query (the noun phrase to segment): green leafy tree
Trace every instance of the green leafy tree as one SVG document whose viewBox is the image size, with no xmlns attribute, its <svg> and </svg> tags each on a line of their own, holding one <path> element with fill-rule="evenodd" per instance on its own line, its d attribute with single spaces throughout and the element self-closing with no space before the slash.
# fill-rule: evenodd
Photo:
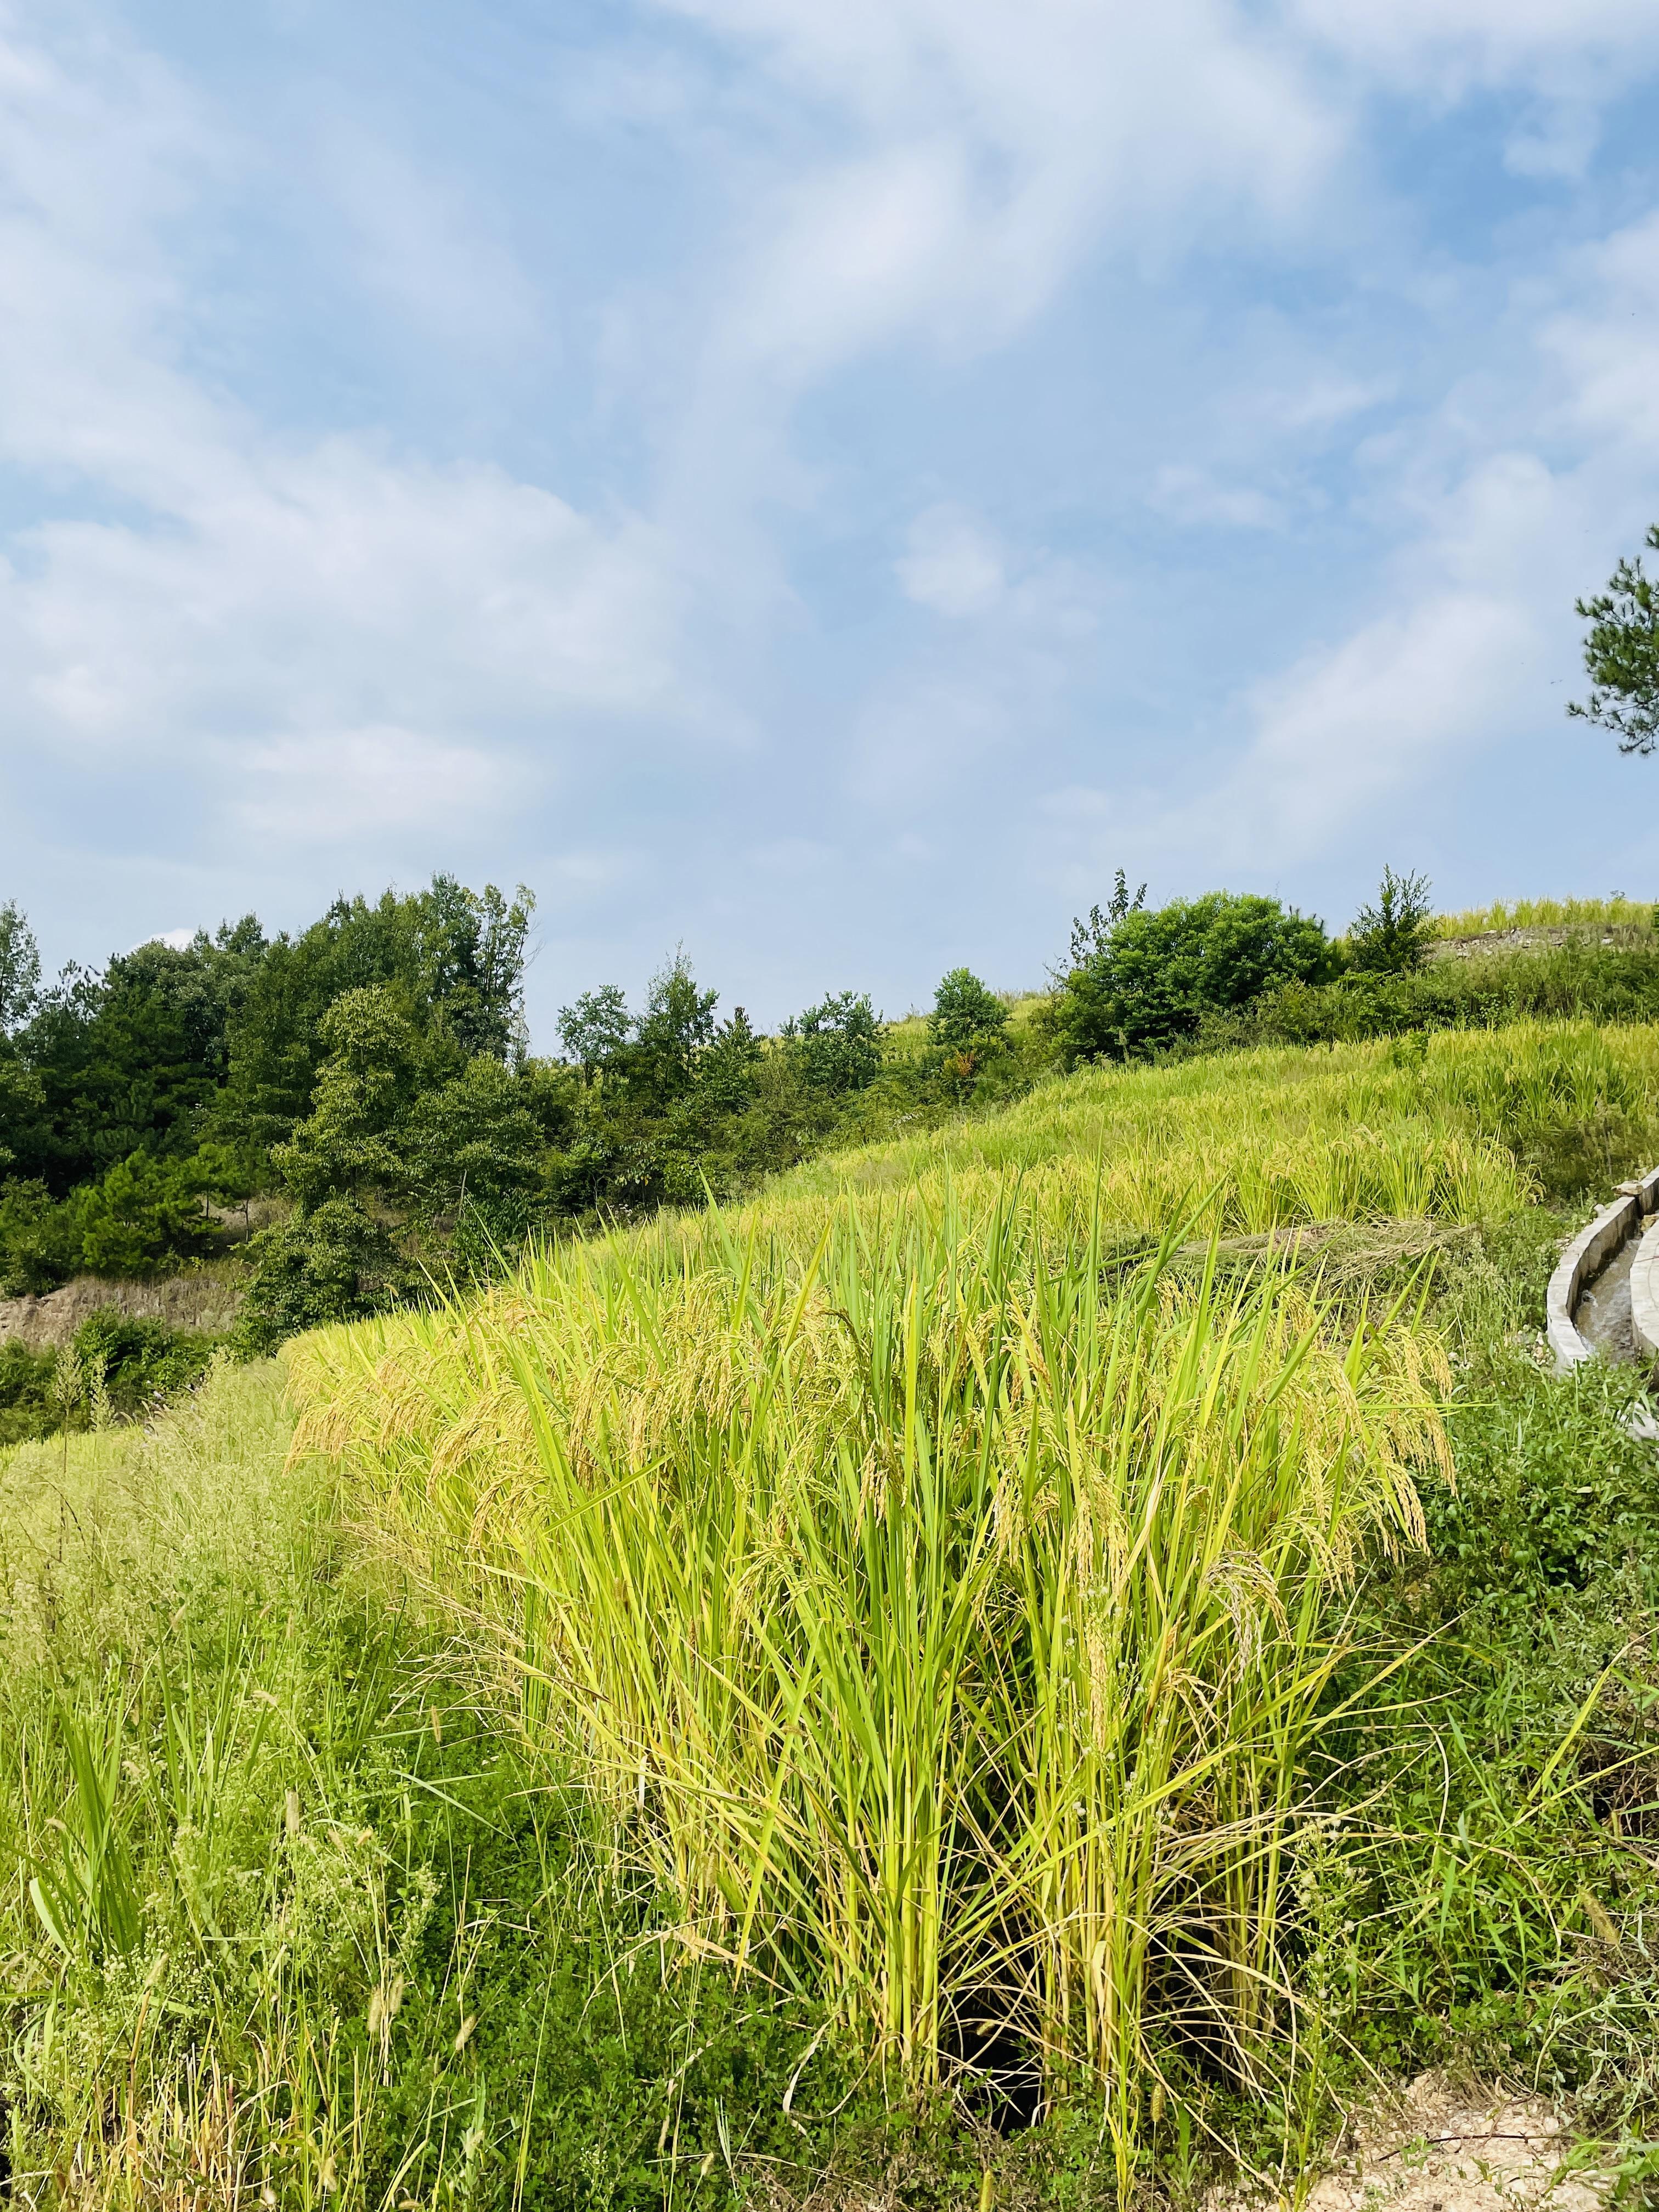
<svg viewBox="0 0 1659 2212">
<path fill-rule="evenodd" d="M 1414 971 L 1423 965 L 1433 934 L 1431 886 L 1425 875 L 1398 875 L 1386 865 L 1376 901 L 1361 908 L 1347 934 L 1348 964 L 1356 971 L 1370 974 L 1399 974 Z"/>
<path fill-rule="evenodd" d="M 753 1103 L 757 1071 L 765 1050 L 744 1008 L 738 1006 L 727 1021 L 720 1024 L 696 1059 L 695 1097 L 706 1127 L 709 1118 L 742 1114 Z"/>
<path fill-rule="evenodd" d="M 136 1150 L 179 1158 L 193 1152 L 203 1116 L 219 1095 L 228 1066 L 228 1030 L 265 951 L 258 923 L 250 918 L 181 949 L 155 941 L 111 960 L 101 973 L 67 966 L 52 988 L 36 994 L 33 1013 L 14 1039 L 16 1054 L 40 1085 L 41 1103 L 9 1139 L 21 1173 L 40 1177 L 59 1193 L 97 1176 Z"/>
<path fill-rule="evenodd" d="M 417 904 L 416 927 L 423 989 L 460 1049 L 469 1059 L 483 1054 L 504 1063 L 524 1057 L 522 982 L 527 937 L 535 902 L 533 895 L 520 884 L 511 903 L 493 884 L 476 893 L 450 876 L 439 874 Z"/>
<path fill-rule="evenodd" d="M 0 1034 L 9 1037 L 32 1016 L 38 996 L 42 975 L 38 946 L 27 919 L 15 901 L 9 900 L 0 907 Z"/>
<path fill-rule="evenodd" d="M 941 1051 L 957 1054 L 984 1051 L 1003 1042 L 1010 1018 L 1006 1006 L 966 967 L 950 971 L 938 985 L 927 1025 L 929 1042 Z"/>
<path fill-rule="evenodd" d="M 811 1090 L 830 1097 L 841 1097 L 868 1088 L 882 1073 L 885 1028 L 877 1016 L 868 994 L 848 991 L 829 996 L 785 1025 L 783 1032 L 804 1083 Z"/>
<path fill-rule="evenodd" d="M 508 1237 L 527 1219 L 528 1203 L 538 1189 L 544 1140 L 523 1082 L 489 1054 L 476 1055 L 461 1075 L 414 1098 L 401 1117 L 392 1140 L 400 1163 L 403 1194 L 413 1218 L 428 1228 L 456 1219 L 469 1204 L 476 1215 Z"/>
<path fill-rule="evenodd" d="M 402 897 L 389 890 L 374 903 L 361 897 L 337 900 L 320 920 L 293 939 L 281 936 L 269 947 L 230 1030 L 228 1073 L 207 1133 L 217 1139 L 264 1152 L 289 1141 L 310 1111 L 321 1065 L 332 1051 L 322 1028 L 329 1009 L 347 993 L 379 985 L 396 991 L 424 1042 L 426 1068 L 432 1081 L 447 1080 L 481 1051 L 507 1063 L 522 1056 L 522 969 L 533 901 L 522 886 L 511 902 L 493 885 L 477 894 L 441 875 L 428 890 Z"/>
<path fill-rule="evenodd" d="M 1650 754 L 1659 743 L 1659 591 L 1645 574 L 1640 557 L 1620 559 L 1605 592 L 1576 601 L 1576 612 L 1590 624 L 1584 643 L 1584 662 L 1593 688 L 1587 701 L 1569 703 L 1568 715 L 1603 726 L 1616 733 L 1620 752 Z M 1648 549 L 1659 550 L 1659 526 L 1650 526 L 1644 541 Z"/>
<path fill-rule="evenodd" d="M 1006 1051 L 1009 1010 L 969 969 L 962 968 L 949 972 L 938 985 L 927 1025 L 929 1044 L 936 1054 L 940 1076 L 951 1091 L 963 1098 Z"/>
<path fill-rule="evenodd" d="M 1217 892 L 1155 909 L 1133 910 L 1120 917 L 1100 948 L 1068 974 L 1060 989 L 1054 1022 L 1066 1062 L 1093 1058 L 1131 1059 L 1166 1048 L 1196 1031 L 1206 1012 L 1237 1011 L 1268 989 L 1292 981 L 1321 982 L 1336 973 L 1340 957 L 1319 921 L 1284 908 L 1275 898 Z"/>
<path fill-rule="evenodd" d="M 644 1101 L 661 1108 L 684 1096 L 690 1090 L 698 1054 L 714 1040 L 718 992 L 699 988 L 684 951 L 678 950 L 672 960 L 653 978 L 625 1063 L 629 1084 Z"/>
<path fill-rule="evenodd" d="M 608 984 L 580 995 L 572 1006 L 561 1009 L 557 1018 L 560 1036 L 573 1060 L 580 1066 L 584 1083 L 591 1084 L 597 1073 L 619 1061 L 629 1043 L 632 1023 L 622 987 Z"/>
<path fill-rule="evenodd" d="M 92 1273 L 117 1277 L 142 1277 L 210 1249 L 212 1229 L 200 1200 L 198 1182 L 191 1163 L 162 1160 L 137 1151 L 125 1161 L 115 1164 L 100 1181 L 80 1188 L 67 1202 L 70 1220 L 80 1243 L 79 1262 Z"/>
<path fill-rule="evenodd" d="M 45 1091 L 37 1075 L 21 1062 L 3 1042 L 0 1040 L 0 1176 L 17 1166 L 20 1151 L 29 1151 L 36 1146 L 45 1104 Z"/>
<path fill-rule="evenodd" d="M 329 1008 L 319 1026 L 328 1053 L 317 1078 L 312 1113 L 296 1128 L 291 1141 L 273 1150 L 273 1162 L 305 1216 L 329 1199 L 394 1190 L 403 1180 L 402 1163 L 394 1138 L 396 1125 L 421 1088 L 422 1041 L 402 994 L 391 987 L 377 983 L 347 992 Z"/>
</svg>

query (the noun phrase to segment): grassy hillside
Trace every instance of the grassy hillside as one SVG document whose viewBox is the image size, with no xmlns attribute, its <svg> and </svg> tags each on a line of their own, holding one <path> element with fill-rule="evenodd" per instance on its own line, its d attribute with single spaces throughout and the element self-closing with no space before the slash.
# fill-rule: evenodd
<svg viewBox="0 0 1659 2212">
<path fill-rule="evenodd" d="M 224 1370 L 154 1427 L 27 1447 L 0 1462 L 5 1601 L 0 1814 L 12 2055 L 3 2080 L 12 2172 L 31 2203 L 179 2202 L 190 2185 L 299 2205 L 1108 2204 L 1149 2187 L 1185 2192 L 1215 2160 L 1292 2178 L 1366 2086 L 1428 2063 L 1470 2062 L 1567 2098 L 1635 2182 L 1656 2105 L 1659 1681 L 1650 1641 L 1659 1536 L 1654 1454 L 1622 1425 L 1636 1379 L 1597 1369 L 1558 1382 L 1533 1357 L 1540 1285 L 1573 1206 L 1659 1147 L 1659 1034 L 1569 1024 L 1076 1075 L 988 1120 L 807 1164 L 750 1204 L 552 1250 L 482 1297 L 313 1334 L 277 1369 Z"/>
<path fill-rule="evenodd" d="M 1435 917 L 1435 932 L 1443 939 L 1488 933 L 1533 930 L 1652 930 L 1655 921 L 1655 902 L 1617 896 L 1608 898 L 1519 899 Z"/>
</svg>

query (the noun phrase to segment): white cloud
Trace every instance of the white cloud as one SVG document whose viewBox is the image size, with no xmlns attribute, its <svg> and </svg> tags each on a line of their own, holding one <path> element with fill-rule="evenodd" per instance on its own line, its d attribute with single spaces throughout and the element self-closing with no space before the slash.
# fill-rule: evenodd
<svg viewBox="0 0 1659 2212">
<path fill-rule="evenodd" d="M 234 437 L 191 447 L 202 472 L 216 459 L 221 481 L 178 488 L 164 513 L 148 526 L 85 522 L 47 524 L 24 538 L 33 571 L 14 577 L 7 592 L 15 639 L 34 695 L 70 734 L 114 744 L 165 742 L 164 731 L 222 737 L 366 718 L 448 726 L 471 715 L 509 723 L 569 709 L 627 710 L 664 702 L 677 596 L 671 566 L 647 526 L 626 520 L 601 530 L 552 495 L 489 469 L 391 465 L 343 440 L 297 453 Z"/>
<path fill-rule="evenodd" d="M 1208 471 L 1188 465 L 1166 465 L 1158 471 L 1147 501 L 1157 511 L 1184 528 L 1273 529 L 1283 528 L 1285 518 L 1280 502 L 1254 486 L 1222 484 Z"/>
<path fill-rule="evenodd" d="M 439 740 L 408 729 L 379 726 L 356 730 L 322 731 L 239 749 L 230 763 L 224 811 L 234 830 L 258 842 L 355 843 L 441 827 L 455 835 L 499 815 L 507 798 L 522 795 L 527 779 L 499 753 Z"/>
<path fill-rule="evenodd" d="M 673 485 L 677 510 L 731 517 L 720 544 L 732 569 L 757 558 L 739 523 L 761 490 L 808 504 L 817 490 L 788 458 L 787 421 L 803 392 L 848 362 L 907 340 L 958 359 L 1001 344 L 1047 308 L 1082 263 L 1109 252 L 1138 264 L 1166 262 L 1193 240 L 1214 252 L 1231 240 L 1292 234 L 1321 216 L 1316 192 L 1344 149 L 1345 121 L 1283 40 L 1264 33 L 1234 0 L 1168 0 L 1158 8 L 1103 7 L 1090 0 L 658 0 L 767 70 L 782 98 L 799 103 L 795 131 L 776 126 L 776 172 L 753 149 L 742 167 L 746 215 L 712 296 L 709 335 L 697 349 Z"/>
<path fill-rule="evenodd" d="M 1285 19 L 1293 25 L 1393 81 L 1443 97 L 1460 97 L 1474 87 L 1534 82 L 1553 95 L 1578 87 L 1563 83 L 1563 76 L 1614 90 L 1621 72 L 1659 55 L 1659 17 L 1648 0 L 1287 0 Z"/>
<path fill-rule="evenodd" d="M 114 518 L 47 520 L 13 536 L 14 562 L 0 573 L 0 641 L 9 678 L 10 743 L 156 769 L 171 763 L 250 787 L 234 805 L 243 827 L 269 839 L 331 840 L 484 817 L 520 787 L 485 744 L 535 743 L 554 753 L 581 718 L 688 726 L 704 710 L 678 651 L 690 590 L 672 546 L 647 522 L 623 510 L 587 517 L 552 492 L 480 462 L 438 466 L 342 435 L 305 441 L 276 434 L 188 368 L 163 230 L 225 150 L 154 66 L 109 40 L 71 66 L 0 40 L 0 175 L 10 195 L 0 223 L 0 295 L 27 303 L 27 341 L 0 349 L 0 459 Z M 456 259 L 440 234 L 431 276 L 453 306 Z M 410 235 L 403 273 L 420 263 L 420 237 Z"/>
<path fill-rule="evenodd" d="M 435 173 L 429 157 L 422 161 L 368 128 L 360 112 L 333 115 L 323 133 L 320 151 L 335 210 L 344 218 L 347 248 L 356 282 L 421 328 L 426 341 L 464 355 L 498 352 L 527 344 L 537 336 L 542 319 L 530 280 L 503 240 L 501 213 L 480 204 L 462 179 Z"/>
<path fill-rule="evenodd" d="M 1654 212 L 1584 250 L 1579 259 L 1583 295 L 1544 319 L 1540 345 L 1563 381 L 1547 427 L 1594 447 L 1628 447 L 1639 453 L 1650 470 L 1659 459 L 1659 212 Z"/>
<path fill-rule="evenodd" d="M 1547 659 L 1528 610 L 1500 597 L 1449 592 L 1373 620 L 1328 653 L 1314 655 L 1259 690 L 1252 704 L 1258 734 L 1224 789 L 1218 810 L 1238 858 L 1267 851 L 1281 859 L 1301 858 L 1352 826 L 1362 812 L 1455 765 L 1458 757 L 1490 741 L 1504 711 L 1522 711 L 1543 679 Z"/>
<path fill-rule="evenodd" d="M 909 527 L 906 552 L 895 566 L 902 589 L 911 600 L 950 617 L 959 618 L 987 613 L 1001 599 L 1006 585 L 1001 550 L 994 534 L 973 514 L 953 504 L 940 502 L 917 516 Z"/>
</svg>

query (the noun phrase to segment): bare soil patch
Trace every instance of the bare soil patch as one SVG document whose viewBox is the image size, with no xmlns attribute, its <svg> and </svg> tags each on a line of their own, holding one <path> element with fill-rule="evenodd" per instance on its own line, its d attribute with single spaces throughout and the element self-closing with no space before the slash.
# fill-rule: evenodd
<svg viewBox="0 0 1659 2212">
<path fill-rule="evenodd" d="M 154 1281 L 130 1281 L 82 1276 L 48 1293 L 0 1301 L 0 1341 L 18 1339 L 34 1350 L 69 1343 L 81 1325 L 97 1311 L 112 1309 L 130 1317 L 157 1319 L 184 1330 L 220 1334 L 232 1327 L 244 1296 L 246 1278 L 241 1267 L 232 1263 L 210 1265 Z"/>
<path fill-rule="evenodd" d="M 1316 2183 L 1304 2201 L 1307 2212 L 1601 2212 L 1613 2191 L 1613 2176 L 1586 2165 L 1559 2115 L 1545 2102 L 1454 2084 L 1437 2073 L 1421 2075 L 1390 2110 L 1364 2118 L 1351 2129 L 1351 2148 L 1337 2166 Z"/>
</svg>

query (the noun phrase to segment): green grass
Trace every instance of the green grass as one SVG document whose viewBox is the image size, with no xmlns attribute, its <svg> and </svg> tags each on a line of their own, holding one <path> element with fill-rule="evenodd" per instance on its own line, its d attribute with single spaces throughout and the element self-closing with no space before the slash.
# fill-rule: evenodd
<svg viewBox="0 0 1659 2212">
<path fill-rule="evenodd" d="M 294 1459 L 280 1364 L 217 1369 L 198 1392 L 149 1427 L 64 1436 L 0 1457 L 0 1936 L 6 2035 L 0 2047 L 0 2164 L 14 2203 L 33 2206 L 353 2206 L 732 2207 L 757 2175 L 802 2192 L 828 2174 L 871 2179 L 901 2162 L 918 2206 L 955 2204 L 994 2161 L 1008 2203 L 1085 2186 L 1098 2147 L 1059 2130 L 1004 2149 L 945 2116 L 890 2116 L 882 2094 L 808 2001 L 732 1984 L 664 1942 L 677 1906 L 647 1880 L 621 1881 L 596 1842 L 591 1805 L 544 1762 L 528 1763 L 448 1635 L 343 1523 L 335 1478 L 315 1459 Z"/>
<path fill-rule="evenodd" d="M 1436 917 L 1436 933 L 1442 938 L 1467 937 L 1487 933 L 1533 929 L 1652 929 L 1655 922 L 1655 902 L 1618 896 L 1604 898 L 1518 899 Z"/>
<path fill-rule="evenodd" d="M 1659 1036 L 1570 1024 L 1078 1076 L 993 1119 L 804 1168 L 753 1204 L 548 1255 L 485 1300 L 305 1340 L 283 1367 L 224 1368 L 150 1425 L 29 1443 L 0 1457 L 0 1953 L 6 1963 L 0 2137 L 18 2203 L 637 2207 L 978 2203 L 1079 2207 L 1193 2187 L 1221 2156 L 1288 2185 L 1354 2094 L 1422 2063 L 1475 2063 L 1567 2100 L 1637 2184 L 1656 2114 L 1659 1686 L 1650 1652 L 1659 1511 L 1653 1452 L 1622 1426 L 1632 1377 L 1545 1373 L 1532 1355 L 1542 1282 L 1574 1206 L 1659 1146 Z M 1040 2082 L 1048 2117 L 1023 2135 L 988 2130 Z M 293 1450 L 292 1382 L 316 1449 Z M 1456 1480 L 1437 1462 L 1440 1397 Z"/>
</svg>

